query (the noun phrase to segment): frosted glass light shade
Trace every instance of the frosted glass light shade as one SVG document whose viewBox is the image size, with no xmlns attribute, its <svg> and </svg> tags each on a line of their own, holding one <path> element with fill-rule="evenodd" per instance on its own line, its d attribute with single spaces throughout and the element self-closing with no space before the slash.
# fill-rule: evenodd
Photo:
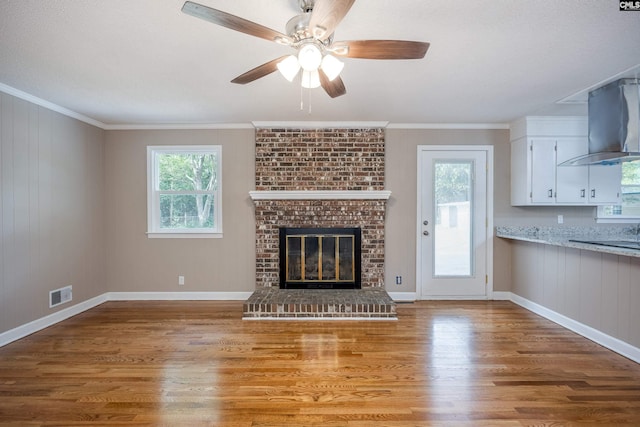
<svg viewBox="0 0 640 427">
<path fill-rule="evenodd" d="M 298 60 L 295 55 L 290 55 L 283 60 L 278 63 L 277 67 L 280 72 L 287 80 L 291 82 L 295 77 L 298 73 L 300 69 L 300 64 L 299 66 Z"/>
<path fill-rule="evenodd" d="M 321 63 L 322 59 L 322 53 L 318 47 L 314 44 L 310 43 L 301 47 L 298 54 L 298 60 L 300 65 L 304 70 L 309 71 L 313 71 L 317 70 Z"/>
<path fill-rule="evenodd" d="M 303 70 L 301 83 L 302 87 L 310 89 L 319 87 L 320 85 L 319 73 L 317 70 L 311 71 Z"/>
<path fill-rule="evenodd" d="M 344 63 L 331 55 L 327 54 L 323 59 L 321 64 L 321 68 L 329 80 L 329 81 L 333 81 L 337 77 L 339 76 L 341 72 L 344 67 Z"/>
</svg>

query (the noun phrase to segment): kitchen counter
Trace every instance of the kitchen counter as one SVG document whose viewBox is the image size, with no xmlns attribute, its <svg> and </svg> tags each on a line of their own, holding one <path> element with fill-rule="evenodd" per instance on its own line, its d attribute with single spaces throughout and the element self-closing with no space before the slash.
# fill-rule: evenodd
<svg viewBox="0 0 640 427">
<path fill-rule="evenodd" d="M 496 228 L 496 236 L 507 239 L 525 241 L 535 243 L 566 247 L 625 256 L 640 258 L 640 250 L 597 245 L 585 243 L 575 242 L 569 240 L 622 240 L 637 241 L 639 236 L 636 234 L 638 230 L 638 226 L 616 227 L 546 227 L 530 226 L 526 227 L 516 226 L 500 226 Z"/>
</svg>

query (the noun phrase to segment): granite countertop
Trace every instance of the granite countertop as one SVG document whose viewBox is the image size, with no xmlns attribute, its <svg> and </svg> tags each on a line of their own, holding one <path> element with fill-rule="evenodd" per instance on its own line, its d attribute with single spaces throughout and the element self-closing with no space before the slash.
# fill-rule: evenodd
<svg viewBox="0 0 640 427">
<path fill-rule="evenodd" d="M 574 239 L 579 240 L 602 241 L 609 240 L 639 241 L 638 226 L 621 226 L 602 227 L 560 227 L 538 226 L 502 226 L 496 227 L 496 236 L 502 238 L 578 249 L 640 258 L 640 250 L 590 244 L 570 241 Z"/>
</svg>

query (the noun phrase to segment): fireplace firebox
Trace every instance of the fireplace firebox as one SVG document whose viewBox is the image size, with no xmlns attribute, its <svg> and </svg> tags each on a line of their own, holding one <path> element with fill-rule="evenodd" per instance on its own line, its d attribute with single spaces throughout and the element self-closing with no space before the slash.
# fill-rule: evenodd
<svg viewBox="0 0 640 427">
<path fill-rule="evenodd" d="M 280 288 L 285 289 L 361 289 L 361 228 L 294 228 L 282 227 L 279 234 L 280 274 Z"/>
</svg>

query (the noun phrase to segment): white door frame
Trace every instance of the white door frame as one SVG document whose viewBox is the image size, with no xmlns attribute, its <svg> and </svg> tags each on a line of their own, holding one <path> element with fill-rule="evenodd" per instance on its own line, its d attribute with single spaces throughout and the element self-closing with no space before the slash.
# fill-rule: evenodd
<svg viewBox="0 0 640 427">
<path fill-rule="evenodd" d="M 487 189 L 486 193 L 487 213 L 486 248 L 487 252 L 486 261 L 487 262 L 486 269 L 487 278 L 486 297 L 481 298 L 491 300 L 494 298 L 493 291 L 493 244 L 494 232 L 493 227 L 494 179 L 494 147 L 489 145 L 419 145 L 417 148 L 417 172 L 416 221 L 416 294 L 419 300 L 428 299 L 440 299 L 432 296 L 423 295 L 422 285 L 423 281 L 422 273 L 422 223 L 421 200 L 423 188 L 422 176 L 421 153 L 424 151 L 485 151 L 487 156 Z M 467 298 L 461 297 L 458 299 L 477 299 L 477 297 Z M 450 296 L 445 299 L 451 299 Z"/>
</svg>

